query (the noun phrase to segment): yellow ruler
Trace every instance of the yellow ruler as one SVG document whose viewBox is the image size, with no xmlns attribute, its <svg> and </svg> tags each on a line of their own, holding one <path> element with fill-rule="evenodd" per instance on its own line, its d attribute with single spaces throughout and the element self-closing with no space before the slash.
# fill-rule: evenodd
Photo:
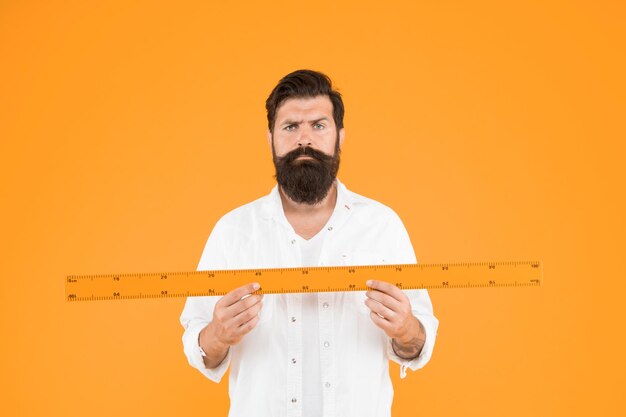
<svg viewBox="0 0 626 417">
<path fill-rule="evenodd" d="M 507 261 L 497 262 L 374 265 L 366 266 L 314 267 L 180 272 L 167 272 L 99 275 L 75 275 L 66 277 L 65 296 L 67 301 L 109 300 L 223 295 L 236 288 L 257 281 L 261 286 L 257 293 L 285 293 L 367 291 L 366 281 L 371 279 L 389 282 L 402 289 L 434 289 L 457 288 L 539 286 L 542 281 L 542 263 L 538 261 Z"/>
</svg>

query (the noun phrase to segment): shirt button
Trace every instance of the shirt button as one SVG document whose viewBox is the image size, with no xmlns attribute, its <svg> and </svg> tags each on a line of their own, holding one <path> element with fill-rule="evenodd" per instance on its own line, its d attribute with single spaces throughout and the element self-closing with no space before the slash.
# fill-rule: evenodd
<svg viewBox="0 0 626 417">
<path fill-rule="evenodd" d="M 294 358 L 292 358 L 292 363 L 295 364 L 296 363 L 296 359 Z"/>
<path fill-rule="evenodd" d="M 323 308 L 328 308 L 329 307 L 329 303 L 325 302 L 323 304 Z"/>
<path fill-rule="evenodd" d="M 331 384 L 328 382 L 326 382 L 325 385 L 326 388 L 330 388 Z"/>
<path fill-rule="evenodd" d="M 295 238 L 294 240 L 293 238 L 291 241 L 291 244 L 295 244 L 296 242 Z"/>
<path fill-rule="evenodd" d="M 297 399 L 296 398 L 292 398 L 291 401 L 292 403 L 296 403 L 297 401 Z"/>
<path fill-rule="evenodd" d="M 296 322 L 296 318 L 295 317 L 291 317 L 291 322 Z"/>
<path fill-rule="evenodd" d="M 333 229 L 333 227 L 331 226 L 327 228 L 328 231 L 332 231 Z"/>
<path fill-rule="evenodd" d="M 327 341 L 324 342 L 324 347 L 328 348 L 330 345 L 331 344 Z"/>
</svg>

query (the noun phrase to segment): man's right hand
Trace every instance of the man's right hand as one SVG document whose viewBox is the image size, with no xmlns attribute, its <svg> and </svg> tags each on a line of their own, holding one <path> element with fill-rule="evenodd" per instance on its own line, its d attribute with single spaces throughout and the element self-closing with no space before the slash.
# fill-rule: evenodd
<svg viewBox="0 0 626 417">
<path fill-rule="evenodd" d="M 259 313 L 262 307 L 262 301 L 263 295 L 252 295 L 260 286 L 256 283 L 251 283 L 227 293 L 216 303 L 213 314 L 213 321 L 200 332 L 199 342 L 206 355 L 204 361 L 206 368 L 215 368 L 223 361 L 227 354 L 229 347 L 240 342 L 259 322 Z"/>
</svg>

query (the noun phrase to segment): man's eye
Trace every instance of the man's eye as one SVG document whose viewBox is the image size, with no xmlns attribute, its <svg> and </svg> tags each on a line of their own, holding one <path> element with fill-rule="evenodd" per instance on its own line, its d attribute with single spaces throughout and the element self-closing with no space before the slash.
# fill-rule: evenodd
<svg viewBox="0 0 626 417">
<path fill-rule="evenodd" d="M 285 127 L 285 130 L 290 131 L 292 131 L 295 127 L 295 125 L 289 125 Z"/>
<path fill-rule="evenodd" d="M 315 128 L 319 130 L 324 129 L 324 125 L 319 123 L 318 123 L 314 125 Z"/>
</svg>

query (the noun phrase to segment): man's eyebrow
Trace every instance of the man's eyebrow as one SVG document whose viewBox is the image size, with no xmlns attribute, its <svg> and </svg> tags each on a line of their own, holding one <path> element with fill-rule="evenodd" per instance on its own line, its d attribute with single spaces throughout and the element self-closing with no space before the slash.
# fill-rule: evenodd
<svg viewBox="0 0 626 417">
<path fill-rule="evenodd" d="M 291 125 L 298 125 L 304 121 L 300 120 L 293 120 L 287 119 L 280 124 L 280 126 Z M 315 124 L 321 121 L 328 121 L 329 119 L 328 117 L 324 116 L 325 117 L 318 118 L 310 121 L 311 124 Z"/>
</svg>

